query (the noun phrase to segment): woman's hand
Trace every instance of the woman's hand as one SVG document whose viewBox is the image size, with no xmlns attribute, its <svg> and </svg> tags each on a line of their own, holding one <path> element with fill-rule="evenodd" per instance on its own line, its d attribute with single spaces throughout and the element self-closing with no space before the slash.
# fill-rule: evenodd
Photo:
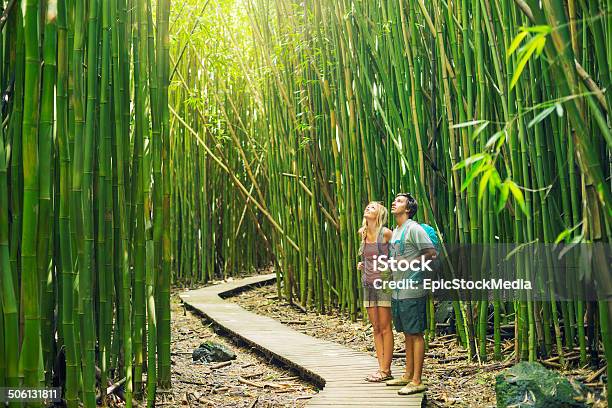
<svg viewBox="0 0 612 408">
<path fill-rule="evenodd" d="M 363 261 L 362 263 L 361 261 L 357 263 L 357 268 L 358 270 L 362 270 L 364 269 L 363 265 Z"/>
</svg>

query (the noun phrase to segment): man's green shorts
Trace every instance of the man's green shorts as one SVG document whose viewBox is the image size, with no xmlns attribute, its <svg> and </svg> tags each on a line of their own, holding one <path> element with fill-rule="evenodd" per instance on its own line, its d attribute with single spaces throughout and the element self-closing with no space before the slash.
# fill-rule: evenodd
<svg viewBox="0 0 612 408">
<path fill-rule="evenodd" d="M 393 324 L 396 331 L 411 334 L 416 334 L 423 333 L 426 328 L 426 315 L 427 297 L 422 297 L 418 298 L 398 299 L 392 299 L 391 306 Z"/>
</svg>

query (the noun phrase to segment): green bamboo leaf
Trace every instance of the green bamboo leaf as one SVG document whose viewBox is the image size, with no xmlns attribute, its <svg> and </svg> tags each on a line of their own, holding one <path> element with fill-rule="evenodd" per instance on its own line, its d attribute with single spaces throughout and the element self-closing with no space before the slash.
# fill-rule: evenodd
<svg viewBox="0 0 612 408">
<path fill-rule="evenodd" d="M 490 182 L 492 174 L 494 173 L 495 169 L 495 168 L 491 166 L 483 175 L 481 179 L 479 184 L 478 197 L 478 201 L 481 202 L 485 191 L 487 190 L 488 184 Z"/>
<path fill-rule="evenodd" d="M 474 120 L 472 121 L 464 122 L 453 125 L 452 128 L 455 129 L 467 127 L 481 124 L 486 122 L 487 123 L 489 122 L 485 120 Z"/>
<path fill-rule="evenodd" d="M 476 176 L 482 172 L 488 170 L 490 164 L 484 161 L 480 161 L 475 165 L 472 166 L 468 172 L 464 181 L 461 186 L 461 191 L 465 190 Z"/>
<path fill-rule="evenodd" d="M 505 130 L 502 130 L 497 132 L 492 136 L 491 136 L 485 145 L 485 149 L 487 149 L 494 145 L 496 145 L 496 149 L 499 149 L 499 146 L 505 142 L 506 138 L 506 134 Z"/>
<path fill-rule="evenodd" d="M 496 190 L 500 188 L 501 183 L 501 179 L 497 170 L 493 165 L 493 170 L 492 174 L 488 183 L 489 189 L 489 194 L 494 195 Z"/>
<path fill-rule="evenodd" d="M 505 207 L 509 194 L 510 188 L 509 190 L 509 185 L 505 182 L 501 184 L 500 191 L 500 195 L 498 200 L 496 209 L 497 213 L 501 212 L 504 207 Z"/>
<path fill-rule="evenodd" d="M 527 210 L 524 198 L 524 196 L 521 190 L 518 186 L 517 184 L 510 180 L 507 180 L 506 183 L 508 183 L 509 188 L 516 202 L 521 210 L 524 214 L 527 214 Z"/>
<path fill-rule="evenodd" d="M 525 47 L 525 48 L 520 54 L 521 56 L 519 62 L 516 67 L 511 80 L 510 85 L 510 89 L 513 89 L 521 74 L 529 60 L 531 56 L 536 50 L 538 46 L 538 42 L 533 38 Z"/>
<path fill-rule="evenodd" d="M 558 259 L 562 259 L 564 257 L 574 249 L 575 249 L 577 245 L 584 242 L 584 235 L 580 235 L 575 237 L 568 243 L 563 246 L 558 255 Z M 583 265 L 584 257 L 581 256 L 579 259 L 579 274 L 583 274 L 584 270 L 588 269 L 588 265 Z"/>
<path fill-rule="evenodd" d="M 558 235 L 555 240 L 554 243 L 557 244 L 563 241 L 570 235 L 572 230 L 570 229 L 566 229 L 559 234 Z"/>
<path fill-rule="evenodd" d="M 485 121 L 477 127 L 474 131 L 472 135 L 472 140 L 475 140 L 484 129 L 489 125 L 489 121 Z"/>
<path fill-rule="evenodd" d="M 451 169 L 455 170 L 458 170 L 482 160 L 488 156 L 487 154 L 483 153 L 480 153 L 473 155 L 458 163 Z"/>
<path fill-rule="evenodd" d="M 518 33 L 515 37 L 509 47 L 506 54 L 508 58 L 509 58 L 519 46 L 522 41 L 529 33 L 529 32 L 525 30 Z"/>
<path fill-rule="evenodd" d="M 548 25 L 537 25 L 533 26 L 527 27 L 522 27 L 521 30 L 532 33 L 541 34 L 549 34 L 552 30 L 550 26 Z"/>
<path fill-rule="evenodd" d="M 547 117 L 554 111 L 557 109 L 556 106 L 550 106 L 543 110 L 531 120 L 528 124 L 528 128 L 530 128 L 539 123 Z"/>
<path fill-rule="evenodd" d="M 517 245 L 510 251 L 508 253 L 504 258 L 505 261 L 508 261 L 522 252 L 527 249 L 533 244 L 537 242 L 537 239 L 529 242 L 524 242 Z"/>
<path fill-rule="evenodd" d="M 540 56 L 544 49 L 546 42 L 546 37 L 544 36 L 540 36 L 535 39 L 536 45 L 536 55 L 539 56 Z"/>
<path fill-rule="evenodd" d="M 560 233 L 559 233 L 554 242 L 556 244 L 557 244 L 563 241 L 572 234 L 572 232 L 576 230 L 578 228 L 584 223 L 582 222 L 581 222 L 576 225 L 570 228 L 566 228 L 565 230 Z M 582 233 L 578 238 L 582 239 Z"/>
</svg>

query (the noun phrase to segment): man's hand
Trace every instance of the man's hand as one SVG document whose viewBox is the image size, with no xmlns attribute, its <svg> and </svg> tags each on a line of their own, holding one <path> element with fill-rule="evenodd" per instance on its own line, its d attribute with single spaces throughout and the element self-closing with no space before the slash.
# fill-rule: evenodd
<svg viewBox="0 0 612 408">
<path fill-rule="evenodd" d="M 357 268 L 358 270 L 362 270 L 364 269 L 363 262 L 362 263 L 361 261 L 357 263 Z"/>
<path fill-rule="evenodd" d="M 437 251 L 433 248 L 426 248 L 421 251 L 421 255 L 424 255 L 425 259 L 428 260 L 435 260 L 437 257 Z"/>
</svg>

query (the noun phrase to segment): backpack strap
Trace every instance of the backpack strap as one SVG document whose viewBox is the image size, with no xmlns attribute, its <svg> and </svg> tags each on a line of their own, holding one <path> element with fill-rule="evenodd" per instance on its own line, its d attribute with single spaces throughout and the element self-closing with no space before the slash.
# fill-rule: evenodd
<svg viewBox="0 0 612 408">
<path fill-rule="evenodd" d="M 382 245 L 383 245 L 384 241 L 384 228 L 385 227 L 381 228 L 377 237 L 377 241 L 378 251 L 380 255 L 382 253 L 384 249 Z"/>
<path fill-rule="evenodd" d="M 400 240 L 401 250 L 402 255 L 403 253 L 405 242 L 405 236 L 406 232 L 411 230 L 410 229 L 415 225 L 413 224 L 408 224 L 410 225 L 406 226 L 402 233 Z M 422 271 L 413 271 L 413 273 L 407 278 L 411 281 L 413 281 L 417 283 L 420 283 L 422 278 L 420 275 L 422 274 Z M 419 224 L 417 223 L 415 222 L 415 224 Z"/>
<path fill-rule="evenodd" d="M 411 229 L 413 225 L 408 225 L 405 227 L 404 228 L 400 237 L 400 253 L 403 254 L 405 246 L 405 238 L 406 232 L 410 230 L 410 227 Z M 411 220 L 409 220 L 405 222 L 409 222 Z"/>
</svg>

